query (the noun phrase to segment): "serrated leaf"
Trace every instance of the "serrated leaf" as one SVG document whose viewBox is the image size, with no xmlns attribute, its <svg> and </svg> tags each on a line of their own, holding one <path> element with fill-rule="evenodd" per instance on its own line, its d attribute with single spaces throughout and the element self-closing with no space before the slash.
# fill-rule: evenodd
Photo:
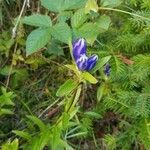
<svg viewBox="0 0 150 150">
<path fill-rule="evenodd" d="M 105 7 L 115 7 L 119 6 L 122 2 L 122 0 L 101 0 L 101 5 Z"/>
<path fill-rule="evenodd" d="M 60 86 L 56 94 L 56 95 L 62 97 L 60 96 L 64 96 L 67 95 L 77 87 L 78 83 L 71 79 L 70 79 L 68 80 L 67 80 L 64 84 Z"/>
<path fill-rule="evenodd" d="M 45 131 L 46 127 L 44 123 L 38 118 L 34 116 L 27 116 L 28 120 L 29 119 L 40 128 L 41 131 Z"/>
<path fill-rule="evenodd" d="M 38 29 L 37 29 L 31 32 L 27 38 L 26 45 L 26 52 L 27 56 L 33 54 L 35 52 L 36 52 L 43 47 L 48 43 L 51 37 L 51 32 L 49 28 L 40 28 Z"/>
<path fill-rule="evenodd" d="M 84 6 L 87 0 L 41 0 L 41 4 L 46 8 L 51 11 L 56 12 L 60 12 L 65 10 L 69 10 L 76 9 L 80 8 Z"/>
<path fill-rule="evenodd" d="M 83 72 L 82 75 L 83 79 L 88 81 L 93 84 L 96 84 L 98 82 L 97 79 L 88 72 Z"/>
<path fill-rule="evenodd" d="M 109 16 L 105 15 L 101 16 L 100 17 L 97 21 L 96 24 L 97 24 L 99 28 L 101 33 L 106 31 L 106 29 L 107 31 L 110 25 L 111 21 L 111 20 Z"/>
<path fill-rule="evenodd" d="M 69 24 L 63 23 L 60 23 L 56 24 L 54 27 L 53 25 L 52 32 L 52 36 L 56 39 L 67 44 L 68 44 L 71 39 L 71 30 L 69 26 L 67 25 Z"/>
<path fill-rule="evenodd" d="M 91 72 L 93 73 L 98 70 L 102 67 L 110 60 L 111 56 L 107 56 L 105 57 L 101 58 L 103 59 L 99 59 L 96 65 L 92 70 Z"/>
<path fill-rule="evenodd" d="M 99 11 L 98 10 L 98 6 L 96 0 L 88 0 L 85 7 L 85 11 L 86 13 L 90 13 L 91 10 L 95 12 Z"/>
<path fill-rule="evenodd" d="M 57 17 L 58 17 L 58 22 L 65 22 L 70 19 L 73 14 L 72 11 L 62 11 L 64 12 L 60 12 Z"/>
<path fill-rule="evenodd" d="M 28 133 L 23 131 L 13 130 L 12 132 L 21 137 L 25 139 L 30 140 L 31 139 L 31 135 Z"/>
<path fill-rule="evenodd" d="M 80 10 L 76 11 L 71 19 L 71 24 L 73 28 L 77 28 L 81 26 L 82 24 L 83 26 L 83 24 L 87 19 L 88 18 L 86 14 L 85 13 L 84 9 L 78 9 Z"/>
<path fill-rule="evenodd" d="M 74 32 L 76 36 L 77 37 L 81 37 L 85 38 L 88 43 L 92 45 L 96 39 L 99 33 L 99 28 L 96 24 L 92 23 L 84 23 L 86 24 L 82 25 L 83 26 L 78 29 L 79 30 L 74 30 Z"/>
<path fill-rule="evenodd" d="M 64 53 L 63 49 L 60 45 L 56 40 L 52 40 L 51 42 L 47 47 L 47 52 L 50 54 L 56 55 L 57 56 L 64 55 Z"/>
<path fill-rule="evenodd" d="M 30 16 L 25 16 L 23 19 L 23 23 L 28 25 L 40 27 L 48 27 L 52 26 L 52 23 L 50 17 L 46 15 L 35 14 Z"/>
</svg>

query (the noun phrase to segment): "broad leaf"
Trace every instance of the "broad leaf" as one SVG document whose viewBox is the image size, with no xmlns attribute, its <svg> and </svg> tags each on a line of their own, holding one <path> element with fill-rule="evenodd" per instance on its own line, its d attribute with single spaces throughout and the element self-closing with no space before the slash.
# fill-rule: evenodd
<svg viewBox="0 0 150 150">
<path fill-rule="evenodd" d="M 52 40 L 50 44 L 48 44 L 47 48 L 47 52 L 50 54 L 52 54 L 57 56 L 64 55 L 64 53 L 63 49 L 60 45 L 56 40 Z"/>
<path fill-rule="evenodd" d="M 43 47 L 49 42 L 51 35 L 50 29 L 48 28 L 40 28 L 38 29 L 37 29 L 31 32 L 29 36 L 27 37 L 26 46 L 26 54 L 29 55 L 35 52 L 36 52 Z"/>
<path fill-rule="evenodd" d="M 111 21 L 111 20 L 109 16 L 103 15 L 104 16 L 99 16 L 101 17 L 97 20 L 96 24 L 97 24 L 99 28 L 101 33 L 106 31 L 106 29 L 107 31 L 110 25 Z"/>
<path fill-rule="evenodd" d="M 88 81 L 89 82 L 93 84 L 96 84 L 98 82 L 96 78 L 89 73 L 87 72 L 83 72 L 82 75 L 83 79 Z"/>
<path fill-rule="evenodd" d="M 87 19 L 87 15 L 85 13 L 84 9 L 78 9 L 80 10 L 76 11 L 71 19 L 71 24 L 73 28 L 77 28 L 81 26 Z"/>
<path fill-rule="evenodd" d="M 76 36 L 77 37 L 81 37 L 85 38 L 88 43 L 92 45 L 96 39 L 99 33 L 99 28 L 96 24 L 92 23 L 85 23 L 84 25 L 77 30 L 74 30 L 74 32 Z"/>
<path fill-rule="evenodd" d="M 52 32 L 52 36 L 56 39 L 67 44 L 69 43 L 70 40 L 71 42 L 71 30 L 69 26 L 67 25 L 69 24 L 63 23 L 60 23 L 56 24 L 54 27 L 53 25 Z"/>
<path fill-rule="evenodd" d="M 52 26 L 52 23 L 50 17 L 46 15 L 35 14 L 30 16 L 25 16 L 23 19 L 23 23 L 28 25 L 40 27 L 48 27 Z"/>
<path fill-rule="evenodd" d="M 77 87 L 78 83 L 71 79 L 67 80 L 64 84 L 60 86 L 56 94 L 58 96 L 63 96 L 67 95 L 71 92 Z"/>
<path fill-rule="evenodd" d="M 46 8 L 51 11 L 56 12 L 60 12 L 66 10 L 78 9 L 79 8 L 84 7 L 87 0 L 41 0 L 41 4 Z"/>
</svg>

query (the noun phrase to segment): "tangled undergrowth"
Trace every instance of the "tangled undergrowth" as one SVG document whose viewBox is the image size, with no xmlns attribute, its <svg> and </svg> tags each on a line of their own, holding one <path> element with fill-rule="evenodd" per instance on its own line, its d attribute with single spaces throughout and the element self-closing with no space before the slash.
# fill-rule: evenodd
<svg viewBox="0 0 150 150">
<path fill-rule="evenodd" d="M 1 0 L 0 5 L 0 109 L 0 145 L 2 150 L 16 150 L 20 149 L 27 150 L 82 150 L 80 149 L 89 150 L 150 150 L 150 44 L 150 0 L 48 0 Z M 76 56 L 77 50 L 80 53 Z M 77 48 L 74 46 L 74 41 Z"/>
</svg>

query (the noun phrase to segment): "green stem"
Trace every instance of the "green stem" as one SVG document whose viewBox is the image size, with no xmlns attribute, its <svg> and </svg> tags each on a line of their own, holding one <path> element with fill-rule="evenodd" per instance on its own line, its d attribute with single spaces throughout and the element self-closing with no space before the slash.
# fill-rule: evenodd
<svg viewBox="0 0 150 150">
<path fill-rule="evenodd" d="M 108 10 L 112 11 L 119 12 L 131 15 L 132 16 L 138 17 L 142 19 L 144 19 L 150 21 L 150 18 L 147 18 L 143 16 L 141 16 L 137 14 L 126 11 L 118 9 L 113 8 L 101 7 L 100 6 L 99 10 Z"/>
</svg>

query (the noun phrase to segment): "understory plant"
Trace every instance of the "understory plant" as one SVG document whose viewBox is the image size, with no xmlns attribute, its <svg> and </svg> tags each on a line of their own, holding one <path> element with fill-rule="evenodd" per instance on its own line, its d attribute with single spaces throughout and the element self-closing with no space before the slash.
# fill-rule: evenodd
<svg viewBox="0 0 150 150">
<path fill-rule="evenodd" d="M 21 2 L 17 0 L 12 1 L 6 0 L 0 2 L 0 17 L 1 21 L 0 46 L 0 82 L 1 86 L 0 101 L 0 138 L 2 150 L 15 150 L 19 149 L 30 150 L 70 150 L 79 149 L 124 150 L 150 150 L 150 42 L 150 0 L 53 0 L 41 0 L 35 1 L 25 0 Z M 9 18 L 8 22 L 3 18 Z"/>
</svg>

